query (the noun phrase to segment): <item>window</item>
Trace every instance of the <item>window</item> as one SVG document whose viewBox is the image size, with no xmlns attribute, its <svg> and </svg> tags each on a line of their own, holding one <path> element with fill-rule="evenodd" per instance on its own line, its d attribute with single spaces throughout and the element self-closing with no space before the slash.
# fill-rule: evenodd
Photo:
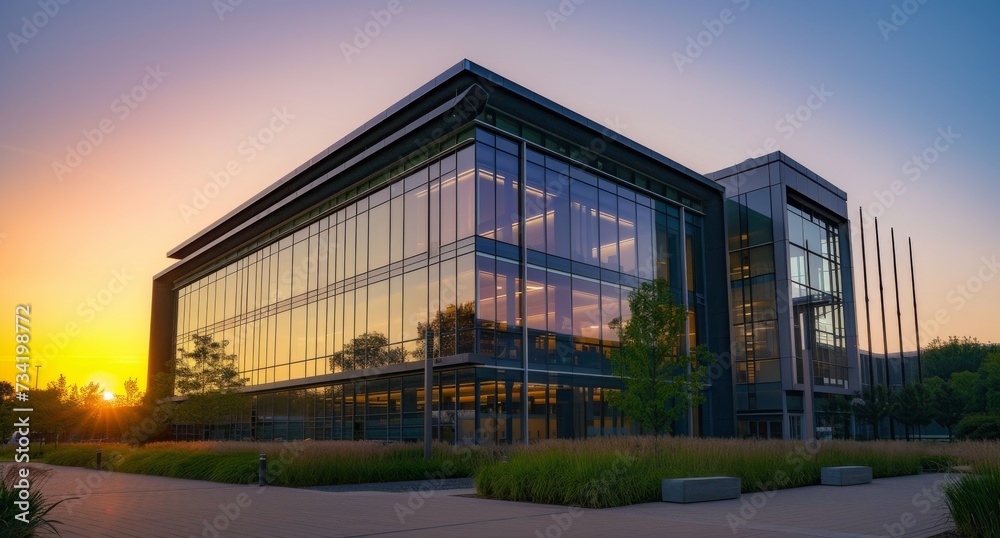
<svg viewBox="0 0 1000 538">
<path fill-rule="evenodd" d="M 526 296 L 526 310 L 527 326 L 531 329 L 542 331 L 546 330 L 547 311 L 546 302 L 546 276 L 544 270 L 528 266 L 527 271 Z"/>
<path fill-rule="evenodd" d="M 370 210 L 368 252 L 370 269 L 374 270 L 389 264 L 389 259 L 390 203 L 384 203 Z"/>
<path fill-rule="evenodd" d="M 518 157 L 502 151 L 496 151 L 496 173 L 495 177 L 496 195 L 496 223 L 497 229 L 496 240 L 515 245 L 519 244 L 519 233 L 518 226 L 520 214 L 519 167 Z"/>
<path fill-rule="evenodd" d="M 550 254 L 568 259 L 571 255 L 570 230 L 570 215 L 569 178 L 567 174 L 550 169 L 546 169 L 545 173 L 546 227 L 546 239 L 547 247 L 546 251 Z"/>
<path fill-rule="evenodd" d="M 545 170 L 542 166 L 532 163 L 527 163 L 526 167 L 525 194 L 525 239 L 527 248 L 545 252 L 546 227 L 545 184 Z"/>
<path fill-rule="evenodd" d="M 425 184 L 405 194 L 404 242 L 403 259 L 427 252 L 429 208 L 428 188 Z"/>
<path fill-rule="evenodd" d="M 496 239 L 496 229 L 497 225 L 496 210 L 495 150 L 483 144 L 476 144 L 477 186 L 477 208 L 478 222 L 477 231 L 478 235 L 491 239 Z"/>
<path fill-rule="evenodd" d="M 550 271 L 547 276 L 548 328 L 549 332 L 558 333 L 569 335 L 573 333 L 573 310 L 572 299 L 571 278 L 567 275 Z"/>
<path fill-rule="evenodd" d="M 441 210 L 441 246 L 452 244 L 456 239 L 456 222 L 458 209 L 456 196 L 457 186 L 456 174 L 453 170 L 442 175 L 441 182 L 441 202 L 440 206 Z"/>
<path fill-rule="evenodd" d="M 618 241 L 617 204 L 618 199 L 617 195 L 604 190 L 599 190 L 599 203 L 600 263 L 602 268 L 614 271 L 619 271 Z"/>
<path fill-rule="evenodd" d="M 475 182 L 475 147 L 471 146 L 458 151 L 457 164 L 458 168 L 456 193 L 457 201 L 456 205 L 457 211 L 457 240 L 474 235 L 475 231 L 475 211 L 476 205 Z"/>
<path fill-rule="evenodd" d="M 601 314 L 600 309 L 600 284 L 578 277 L 573 277 L 572 282 L 573 287 L 572 296 L 572 310 L 573 336 L 596 340 L 600 339 Z"/>
<path fill-rule="evenodd" d="M 599 220 L 598 215 L 598 189 L 574 179 L 571 184 L 571 228 L 572 260 L 593 265 L 598 265 L 598 249 L 600 245 L 598 235 Z"/>
<path fill-rule="evenodd" d="M 427 321 L 427 270 L 423 268 L 405 274 L 403 278 L 403 310 L 402 315 L 403 323 L 402 340 L 409 341 L 420 337 L 418 329 L 426 325 Z"/>
<path fill-rule="evenodd" d="M 636 248 L 636 234 L 637 210 L 635 202 L 619 198 L 618 203 L 619 261 L 620 272 L 635 276 L 637 275 Z M 645 211 L 646 208 L 640 208 Z"/>
</svg>

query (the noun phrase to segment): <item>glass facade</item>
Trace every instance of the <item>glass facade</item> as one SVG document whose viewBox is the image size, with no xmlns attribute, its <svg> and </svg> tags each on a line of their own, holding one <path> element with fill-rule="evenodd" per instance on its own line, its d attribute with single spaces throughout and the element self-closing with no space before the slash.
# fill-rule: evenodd
<svg viewBox="0 0 1000 538">
<path fill-rule="evenodd" d="M 827 409 L 831 395 L 857 390 L 857 378 L 852 385 L 847 321 L 849 304 L 842 269 L 842 256 L 850 256 L 841 233 L 846 227 L 846 216 L 838 217 L 846 206 L 846 195 L 781 154 L 773 154 L 750 167 L 742 165 L 710 175 L 727 189 L 726 216 L 729 256 L 734 388 L 737 416 L 737 432 L 740 436 L 769 438 L 819 436 L 843 430 L 843 418 L 839 411 Z M 820 193 L 817 201 L 803 196 L 801 192 Z M 804 364 L 807 353 L 811 360 Z"/>
<path fill-rule="evenodd" d="M 801 317 L 796 316 L 796 324 L 805 321 L 810 340 L 806 346 L 812 353 L 813 384 L 817 386 L 831 386 L 848 389 L 848 368 L 840 257 L 841 247 L 839 230 L 835 224 L 804 207 L 789 203 L 787 210 L 789 241 L 789 261 L 792 302 L 795 307 L 805 314 Z M 801 346 L 797 346 L 796 371 L 797 382 L 802 383 Z"/>
<path fill-rule="evenodd" d="M 473 141 L 456 146 L 266 243 L 176 288 L 176 348 L 189 349 L 195 333 L 227 341 L 251 390 L 272 391 L 254 395 L 251 414 L 235 422 L 233 435 L 252 438 L 413 439 L 422 438 L 423 376 L 405 373 L 406 363 L 424 360 L 425 331 L 434 329 L 433 357 L 469 356 L 475 365 L 435 370 L 434 436 L 452 442 L 507 442 L 521 439 L 523 417 L 527 416 L 530 438 L 624 434 L 629 423 L 606 404 L 606 391 L 616 387 L 608 359 L 618 345 L 611 321 L 629 317 L 628 293 L 643 281 L 658 277 L 669 280 L 677 298 L 690 306 L 691 344 L 706 342 L 703 216 L 651 193 L 625 186 L 611 176 L 584 167 L 543 148 L 478 127 Z M 328 376 L 321 387 L 288 390 L 271 384 L 318 384 L 317 376 Z M 347 380 L 342 374 L 361 370 L 363 378 Z"/>
<path fill-rule="evenodd" d="M 780 410 L 782 406 L 780 351 L 778 343 L 778 298 L 777 294 L 771 192 L 767 186 L 738 195 L 727 201 L 727 219 L 730 254 L 730 277 L 733 312 L 734 358 L 735 382 L 737 386 L 737 410 Z M 769 436 L 774 437 L 772 416 L 753 418 L 754 425 L 742 421 L 739 428 L 744 435 L 757 435 L 762 431 L 769 431 Z"/>
</svg>

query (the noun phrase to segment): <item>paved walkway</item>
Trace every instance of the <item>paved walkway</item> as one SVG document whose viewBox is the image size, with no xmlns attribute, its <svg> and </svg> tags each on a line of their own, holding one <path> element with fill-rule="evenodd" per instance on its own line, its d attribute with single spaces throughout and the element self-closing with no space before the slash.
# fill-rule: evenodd
<svg viewBox="0 0 1000 538">
<path fill-rule="evenodd" d="M 670 536 L 814 536 L 832 538 L 852 536 L 887 536 L 928 537 L 952 529 L 938 488 L 950 477 L 939 474 L 876 480 L 873 484 L 849 487 L 810 487 L 747 495 L 738 500 L 684 505 L 652 503 L 602 510 L 582 510 L 556 506 L 486 500 L 469 497 L 473 490 L 424 491 L 425 498 L 417 492 L 332 492 L 289 488 L 245 486 L 39 465 L 54 471 L 42 490 L 51 498 L 81 497 L 61 504 L 52 512 L 63 537 L 335 537 L 346 536 L 503 537 Z"/>
</svg>

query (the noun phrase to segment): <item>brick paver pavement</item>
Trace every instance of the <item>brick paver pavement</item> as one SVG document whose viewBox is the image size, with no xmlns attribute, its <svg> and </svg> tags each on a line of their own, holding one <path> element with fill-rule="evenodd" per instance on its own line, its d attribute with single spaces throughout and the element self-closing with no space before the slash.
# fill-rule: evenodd
<svg viewBox="0 0 1000 538">
<path fill-rule="evenodd" d="M 434 491 L 423 498 L 417 493 L 356 492 L 342 493 L 289 488 L 245 486 L 39 465 L 55 471 L 42 489 L 50 498 L 80 497 L 57 506 L 52 515 L 62 523 L 58 527 L 64 537 L 306 537 L 385 536 L 465 537 L 516 536 L 560 538 L 595 536 L 814 536 L 832 538 L 852 536 L 930 537 L 953 528 L 938 492 L 948 475 L 933 474 L 877 480 L 872 484 L 848 487 L 818 486 L 747 495 L 738 500 L 681 505 L 658 502 L 603 510 L 579 510 L 565 507 L 478 499 L 466 496 L 471 490 Z"/>
</svg>

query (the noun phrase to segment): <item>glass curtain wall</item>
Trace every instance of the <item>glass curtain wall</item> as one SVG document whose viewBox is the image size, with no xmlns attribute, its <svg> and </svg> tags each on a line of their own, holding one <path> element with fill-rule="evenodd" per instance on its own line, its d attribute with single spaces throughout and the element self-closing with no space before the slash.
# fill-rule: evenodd
<svg viewBox="0 0 1000 538">
<path fill-rule="evenodd" d="M 435 353 L 452 354 L 474 350 L 475 257 L 470 247 L 459 253 L 458 243 L 474 235 L 475 179 L 475 148 L 470 146 L 436 160 L 400 180 L 177 290 L 177 347 L 189 350 L 193 334 L 210 335 L 217 341 L 228 341 L 227 352 L 237 355 L 241 372 L 255 385 L 423 359 L 423 332 L 432 325 L 437 333 Z M 430 226 L 432 211 L 435 225 Z"/>
<path fill-rule="evenodd" d="M 766 187 L 737 195 L 726 202 L 729 231 L 731 300 L 733 308 L 734 361 L 737 403 L 737 410 L 781 410 L 781 382 L 777 328 L 777 315 L 771 199 L 770 189 Z M 740 425 L 748 431 L 759 432 L 745 424 Z"/>
<path fill-rule="evenodd" d="M 177 292 L 177 347 L 190 350 L 195 333 L 226 341 L 250 387 L 424 359 L 424 331 L 435 329 L 433 356 L 478 353 L 503 370 L 481 368 L 439 373 L 451 389 L 436 388 L 437 435 L 449 441 L 512 441 L 521 435 L 521 394 L 527 389 L 530 435 L 575 437 L 623 433 L 625 420 L 607 407 L 604 388 L 614 386 L 608 359 L 619 344 L 611 322 L 629 318 L 628 294 L 646 279 L 663 278 L 670 282 L 677 302 L 687 298 L 691 308 L 692 344 L 705 342 L 702 216 L 649 196 L 541 151 L 523 150 L 520 143 L 477 128 L 475 143 L 448 153 L 300 229 L 181 287 Z M 407 439 L 421 435 L 422 389 L 418 376 L 347 382 L 330 387 L 256 396 L 252 424 L 257 438 L 281 437 Z M 297 419 L 299 408 L 268 403 L 276 397 L 292 401 L 301 393 L 305 399 L 330 398 L 341 403 L 334 410 L 324 407 L 321 422 Z M 524 351 L 530 368 L 563 376 L 557 384 L 543 377 L 522 388 Z"/>
<path fill-rule="evenodd" d="M 811 330 L 812 369 L 815 385 L 848 388 L 848 370 L 843 305 L 840 250 L 841 246 L 838 226 L 808 209 L 790 203 L 787 212 L 789 235 L 790 276 L 792 283 L 792 303 L 806 305 L 807 325 Z"/>
</svg>

